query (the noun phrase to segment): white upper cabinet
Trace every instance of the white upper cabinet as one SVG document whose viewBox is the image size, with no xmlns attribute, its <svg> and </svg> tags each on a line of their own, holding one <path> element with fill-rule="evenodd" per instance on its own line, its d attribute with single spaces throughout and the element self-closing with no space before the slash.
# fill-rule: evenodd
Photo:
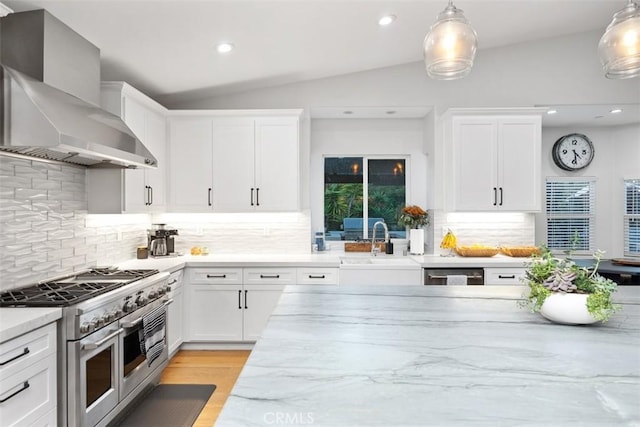
<svg viewBox="0 0 640 427">
<path fill-rule="evenodd" d="M 299 112 L 287 110 L 281 114 L 272 110 L 270 117 L 251 112 L 226 112 L 217 116 L 214 112 L 175 115 L 169 119 L 171 171 L 170 210 L 182 212 L 258 212 L 295 211 L 299 209 Z"/>
<path fill-rule="evenodd" d="M 111 113 L 121 117 L 126 124 L 158 161 L 158 167 L 154 169 L 129 169 L 95 172 L 89 172 L 97 176 L 89 179 L 94 184 L 89 188 L 90 211 L 97 213 L 115 213 L 119 212 L 132 213 L 164 211 L 166 207 L 166 189 L 165 178 L 168 169 L 166 151 L 166 109 L 124 82 L 103 82 L 101 87 L 102 107 Z M 107 205 L 107 199 L 99 197 L 99 193 L 106 191 L 103 184 L 111 183 L 110 193 L 116 194 Z M 93 190 L 96 197 L 91 196 Z"/>
<path fill-rule="evenodd" d="M 446 144 L 451 144 L 451 172 L 446 185 L 451 211 L 540 211 L 541 159 L 541 114 L 487 115 L 453 115 L 450 119 L 450 140 L 446 140 Z"/>
</svg>

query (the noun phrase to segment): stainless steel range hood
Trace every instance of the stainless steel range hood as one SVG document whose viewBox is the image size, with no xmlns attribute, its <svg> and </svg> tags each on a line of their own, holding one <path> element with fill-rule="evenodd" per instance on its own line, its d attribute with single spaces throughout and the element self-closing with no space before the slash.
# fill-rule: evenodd
<svg viewBox="0 0 640 427">
<path fill-rule="evenodd" d="M 100 108 L 100 88 L 99 49 L 43 9 L 11 14 L 0 20 L 0 62 L 2 66 L 0 73 L 3 102 L 0 106 L 0 134 L 2 138 L 0 150 L 46 159 L 63 161 L 90 167 L 156 167 L 157 161 L 120 118 Z"/>
</svg>

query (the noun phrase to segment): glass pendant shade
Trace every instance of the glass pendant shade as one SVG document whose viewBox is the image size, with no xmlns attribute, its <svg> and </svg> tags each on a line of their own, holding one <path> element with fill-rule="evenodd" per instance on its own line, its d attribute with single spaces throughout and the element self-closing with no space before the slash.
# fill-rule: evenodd
<svg viewBox="0 0 640 427">
<path fill-rule="evenodd" d="M 612 79 L 620 79 L 636 77 L 640 75 L 640 7 L 633 0 L 629 0 L 627 6 L 615 14 L 612 21 L 607 28 L 599 43 L 598 52 L 606 77 Z"/>
<path fill-rule="evenodd" d="M 477 36 L 475 31 L 464 16 L 463 11 L 456 8 L 450 0 L 448 6 L 441 12 L 425 38 L 423 46 L 425 63 L 427 73 L 432 79 L 451 80 L 466 76 L 472 68 L 477 48 Z"/>
</svg>

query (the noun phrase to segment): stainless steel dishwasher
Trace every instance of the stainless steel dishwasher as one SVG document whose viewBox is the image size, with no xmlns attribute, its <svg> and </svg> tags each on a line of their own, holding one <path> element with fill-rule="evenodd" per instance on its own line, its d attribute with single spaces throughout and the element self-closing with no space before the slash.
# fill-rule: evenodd
<svg viewBox="0 0 640 427">
<path fill-rule="evenodd" d="M 457 279 L 461 276 L 466 276 L 466 285 L 484 285 L 484 268 L 435 268 L 431 269 L 424 269 L 424 285 L 428 286 L 437 285 L 447 285 L 449 280 L 455 281 L 451 279 Z"/>
</svg>

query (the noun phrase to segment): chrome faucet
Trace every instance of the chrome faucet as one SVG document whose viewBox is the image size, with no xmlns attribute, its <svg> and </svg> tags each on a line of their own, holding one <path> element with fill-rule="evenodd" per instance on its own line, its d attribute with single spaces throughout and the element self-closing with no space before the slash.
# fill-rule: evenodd
<svg viewBox="0 0 640 427">
<path fill-rule="evenodd" d="M 384 237 L 384 242 L 388 242 L 389 240 L 389 235 L 388 228 L 385 222 L 383 221 L 377 221 L 373 226 L 372 231 L 372 235 L 371 252 L 372 256 L 376 256 L 380 251 L 380 249 L 375 247 L 376 226 L 381 225 L 383 226 L 385 234 Z"/>
</svg>

